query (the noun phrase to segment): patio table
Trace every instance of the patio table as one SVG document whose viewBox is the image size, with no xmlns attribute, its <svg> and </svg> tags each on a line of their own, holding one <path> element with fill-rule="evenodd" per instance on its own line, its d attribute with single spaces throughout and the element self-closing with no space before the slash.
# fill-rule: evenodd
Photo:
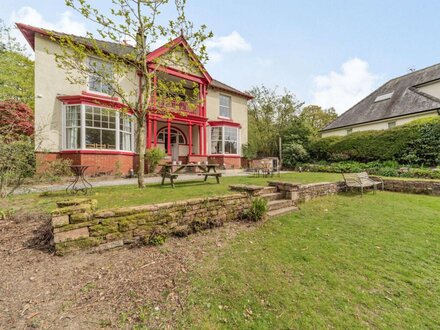
<svg viewBox="0 0 440 330">
<path fill-rule="evenodd" d="M 170 179 L 171 186 L 174 188 L 174 180 L 177 179 L 179 173 L 185 169 L 191 168 L 195 169 L 199 169 L 203 171 L 202 173 L 198 173 L 198 175 L 204 176 L 204 181 L 207 181 L 207 177 L 215 177 L 217 182 L 217 183 L 221 183 L 219 178 L 223 175 L 221 173 L 217 173 L 216 168 L 220 165 L 214 164 L 183 164 L 179 165 L 171 164 L 163 164 L 161 172 L 162 181 L 162 185 L 166 184 L 165 183 L 165 179 Z"/>
<path fill-rule="evenodd" d="M 88 165 L 71 165 L 70 167 L 75 176 L 74 180 L 67 186 L 66 191 L 72 193 L 72 194 L 76 194 L 80 191 L 81 191 L 85 194 L 92 190 L 93 186 L 87 180 L 84 175 L 86 170 L 91 166 Z"/>
</svg>

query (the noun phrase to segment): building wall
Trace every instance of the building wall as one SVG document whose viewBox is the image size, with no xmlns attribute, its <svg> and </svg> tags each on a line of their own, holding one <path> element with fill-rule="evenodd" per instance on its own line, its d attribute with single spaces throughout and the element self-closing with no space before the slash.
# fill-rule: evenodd
<svg viewBox="0 0 440 330">
<path fill-rule="evenodd" d="M 419 90 L 425 93 L 429 94 L 438 98 L 440 98 L 440 81 L 438 81 L 422 86 L 418 87 Z"/>
<path fill-rule="evenodd" d="M 378 121 L 370 123 L 364 125 L 360 125 L 345 127 L 341 129 L 331 130 L 333 131 L 322 132 L 322 137 L 339 136 L 344 136 L 348 134 L 347 130 L 351 128 L 352 132 L 356 132 L 372 130 L 383 130 L 388 129 L 388 122 L 396 122 L 396 126 L 404 125 L 414 120 L 435 116 L 439 116 L 436 110 L 419 114 L 415 115 L 396 118 L 391 118 L 386 120 Z"/>
<path fill-rule="evenodd" d="M 65 95 L 79 95 L 84 91 L 88 90 L 87 85 L 71 84 L 67 79 L 68 76 L 65 70 L 58 67 L 53 54 L 57 53 L 61 53 L 60 47 L 54 42 L 45 37 L 40 36 L 36 33 L 35 42 L 35 118 L 36 140 L 36 151 L 53 152 L 61 151 L 62 147 L 62 102 L 57 99 L 58 96 Z M 138 78 L 134 69 L 128 75 L 121 79 L 120 84 L 128 93 L 138 86 Z"/>
<path fill-rule="evenodd" d="M 231 119 L 232 121 L 241 125 L 240 136 L 240 145 L 248 144 L 248 124 L 247 101 L 245 98 L 232 94 L 225 92 L 221 92 L 213 88 L 209 88 L 207 96 L 207 116 L 209 120 L 222 120 L 222 117 L 219 118 L 219 95 L 223 94 L 231 97 Z M 208 128 L 208 144 L 210 139 L 209 126 Z M 238 148 L 241 150 L 241 146 Z"/>
</svg>

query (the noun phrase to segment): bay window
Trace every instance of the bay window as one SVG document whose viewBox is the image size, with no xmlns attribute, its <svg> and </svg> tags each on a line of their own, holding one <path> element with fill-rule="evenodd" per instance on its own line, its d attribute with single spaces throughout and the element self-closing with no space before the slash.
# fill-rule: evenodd
<svg viewBox="0 0 440 330">
<path fill-rule="evenodd" d="M 211 127 L 211 154 L 225 154 L 238 155 L 239 153 L 238 147 L 239 139 L 239 129 L 236 127 L 220 126 Z"/>
<path fill-rule="evenodd" d="M 65 128 L 64 129 L 64 149 L 76 149 L 113 150 L 134 151 L 134 128 L 132 116 L 120 113 L 116 110 L 86 105 L 70 105 L 65 106 L 64 115 Z"/>
</svg>

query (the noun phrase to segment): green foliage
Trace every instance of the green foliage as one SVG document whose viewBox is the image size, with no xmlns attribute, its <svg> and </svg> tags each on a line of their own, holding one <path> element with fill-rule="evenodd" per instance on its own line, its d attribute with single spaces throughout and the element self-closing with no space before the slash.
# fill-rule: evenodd
<svg viewBox="0 0 440 330">
<path fill-rule="evenodd" d="M 306 149 L 300 144 L 296 142 L 290 142 L 292 143 L 284 144 L 283 147 L 283 167 L 294 168 L 298 163 L 302 163 L 308 161 L 309 157 L 309 155 Z"/>
<path fill-rule="evenodd" d="M 313 135 L 318 135 L 319 131 L 330 123 L 337 118 L 337 114 L 334 108 L 323 109 L 319 106 L 315 105 L 308 105 L 303 108 L 300 115 L 301 120 L 305 122 L 313 131 Z"/>
<path fill-rule="evenodd" d="M 55 160 L 39 162 L 37 167 L 46 169 L 40 173 L 39 173 L 34 176 L 34 180 L 41 182 L 58 182 L 63 177 L 67 177 L 72 176 L 71 166 L 72 164 L 72 160 L 66 159 L 55 159 Z"/>
<path fill-rule="evenodd" d="M 165 151 L 161 148 L 155 147 L 156 148 L 151 148 L 146 150 L 145 157 L 146 162 L 147 160 L 148 168 L 148 172 L 150 173 L 154 173 L 158 164 L 166 155 Z"/>
<path fill-rule="evenodd" d="M 428 119 L 418 120 L 405 125 L 399 126 L 388 130 L 356 132 L 343 137 L 331 137 L 314 140 L 308 147 L 309 152 L 313 160 L 339 161 L 350 160 L 364 162 L 393 160 L 401 163 L 414 164 L 433 166 L 440 163 L 440 118 L 433 117 Z"/>
<path fill-rule="evenodd" d="M 249 220 L 256 222 L 263 220 L 268 210 L 268 204 L 266 199 L 259 197 L 257 197 L 252 200 L 252 203 L 250 209 L 247 213 L 246 215 Z"/>
<path fill-rule="evenodd" d="M 35 169 L 35 163 L 34 146 L 32 140 L 28 137 L 22 137 L 12 140 L 0 135 L 0 197 L 3 198 L 11 194 L 23 183 L 24 179 L 33 176 Z"/>
<path fill-rule="evenodd" d="M 244 144 L 246 145 L 242 145 L 242 151 L 243 157 L 249 160 L 255 159 L 257 155 L 257 151 L 253 144 Z"/>
<path fill-rule="evenodd" d="M 153 232 L 150 236 L 148 240 L 148 243 L 152 245 L 159 246 L 157 245 L 162 245 L 164 244 L 166 240 L 166 236 L 162 234 L 155 232 Z"/>
<path fill-rule="evenodd" d="M 298 114 L 299 114 L 302 103 L 298 101 L 293 93 L 287 90 L 282 94 L 278 94 L 276 89 L 270 89 L 264 86 L 254 87 L 247 93 L 255 97 L 248 103 L 248 109 L 249 143 L 252 149 L 256 152 L 258 156 L 278 156 L 279 152 L 279 137 L 283 137 L 291 131 L 292 122 L 296 121 Z"/>
<path fill-rule="evenodd" d="M 34 62 L 28 58 L 24 52 L 24 47 L 18 43 L 11 33 L 11 27 L 5 26 L 3 22 L 0 19 L 0 100 L 13 99 L 25 103 L 33 109 L 34 105 Z"/>
</svg>

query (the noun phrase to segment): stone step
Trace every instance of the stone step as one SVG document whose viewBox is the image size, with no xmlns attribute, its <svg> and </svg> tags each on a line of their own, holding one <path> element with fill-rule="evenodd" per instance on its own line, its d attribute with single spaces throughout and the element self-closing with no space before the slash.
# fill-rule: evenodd
<svg viewBox="0 0 440 330">
<path fill-rule="evenodd" d="M 269 218 L 278 216 L 293 212 L 300 210 L 299 209 L 299 208 L 295 206 L 291 206 L 289 207 L 283 208 L 271 211 L 270 210 L 267 214 Z"/>
<path fill-rule="evenodd" d="M 266 187 L 262 190 L 260 194 L 263 195 L 263 194 L 274 193 L 278 192 L 277 189 L 277 187 L 272 186 L 268 186 Z"/>
<path fill-rule="evenodd" d="M 260 195 L 260 196 L 268 201 L 270 201 L 284 199 L 284 194 L 282 193 L 277 192 L 275 193 L 269 193 Z"/>
<path fill-rule="evenodd" d="M 271 211 L 289 207 L 292 206 L 292 202 L 291 200 L 283 199 L 281 200 L 277 200 L 269 201 L 268 206 L 269 211 Z"/>
</svg>

